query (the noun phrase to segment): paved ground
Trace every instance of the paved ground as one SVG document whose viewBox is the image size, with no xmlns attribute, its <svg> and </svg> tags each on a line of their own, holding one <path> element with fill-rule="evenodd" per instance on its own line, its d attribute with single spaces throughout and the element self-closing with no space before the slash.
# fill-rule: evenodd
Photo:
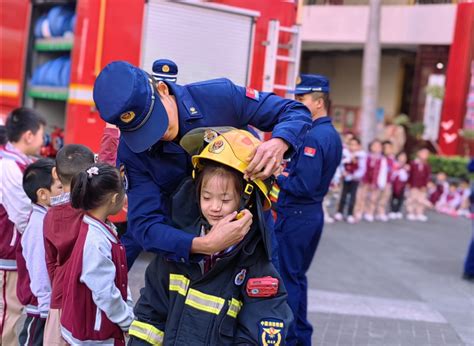
<svg viewBox="0 0 474 346">
<path fill-rule="evenodd" d="M 474 345 L 474 283 L 468 283 L 460 279 L 464 257 L 471 235 L 471 222 L 466 219 L 458 219 L 432 214 L 428 223 L 401 221 L 382 223 L 349 225 L 342 223 L 326 226 L 316 257 L 308 274 L 310 290 L 309 295 L 309 315 L 315 329 L 313 341 L 314 345 L 340 345 L 345 346 L 358 345 L 404 345 L 408 346 L 431 345 Z M 132 269 L 131 278 L 132 291 L 136 297 L 143 281 L 143 272 L 149 257 L 145 255 Z"/>
</svg>

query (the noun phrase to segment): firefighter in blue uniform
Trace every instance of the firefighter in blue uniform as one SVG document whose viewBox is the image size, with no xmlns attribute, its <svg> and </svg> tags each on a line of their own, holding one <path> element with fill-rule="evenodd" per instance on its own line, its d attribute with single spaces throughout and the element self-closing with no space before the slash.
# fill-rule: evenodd
<svg viewBox="0 0 474 346">
<path fill-rule="evenodd" d="M 328 190 L 330 183 L 341 160 L 342 150 L 342 144 L 338 133 L 335 129 L 327 113 L 329 100 L 329 80 L 323 76 L 317 75 L 300 75 L 295 91 L 295 99 L 308 107 L 312 115 L 312 128 L 306 135 L 303 143 L 298 152 L 294 155 L 283 173 L 276 179 L 280 190 L 276 207 L 277 217 L 275 228 L 279 246 L 280 272 L 288 292 L 288 301 L 296 319 L 289 330 L 287 339 L 288 345 L 311 345 L 312 326 L 307 319 L 307 280 L 306 275 L 318 245 L 323 228 L 324 220 L 322 201 Z"/>
<path fill-rule="evenodd" d="M 158 81 L 144 71 L 126 62 L 118 61 L 107 65 L 98 76 L 93 91 L 94 101 L 102 119 L 119 127 L 121 135 L 118 151 L 118 159 L 124 167 L 127 180 L 128 210 L 128 227 L 137 242 L 147 251 L 167 254 L 168 259 L 187 263 L 191 253 L 211 255 L 241 241 L 250 228 L 252 220 L 248 214 L 239 220 L 218 223 L 205 237 L 197 237 L 170 225 L 170 198 L 182 180 L 191 174 L 192 168 L 190 157 L 176 142 L 191 130 L 200 127 L 230 126 L 241 128 L 252 125 L 264 131 L 273 131 L 273 137 L 259 146 L 245 173 L 250 179 L 265 179 L 277 170 L 285 152 L 298 149 L 310 125 L 310 116 L 307 108 L 297 102 L 281 98 L 273 94 L 237 86 L 227 79 L 218 79 L 182 86 L 164 81 Z"/>
<path fill-rule="evenodd" d="M 465 261 L 464 268 L 463 279 L 469 281 L 474 282 L 474 221 L 472 224 L 472 236 L 471 241 Z M 470 202 L 471 204 L 470 208 L 471 214 L 474 213 L 474 185 L 472 185 L 471 188 Z M 468 171 L 474 174 L 474 157 L 468 165 Z"/>
<path fill-rule="evenodd" d="M 157 80 L 165 81 L 175 83 L 177 83 L 178 67 L 174 61 L 167 59 L 158 59 L 153 62 L 152 69 L 152 74 L 156 81 Z M 132 233 L 129 231 L 121 236 L 121 241 L 124 245 L 126 249 L 128 270 L 130 270 L 134 262 L 139 255 L 142 251 L 142 247 L 133 237 Z M 118 163 L 120 167 L 120 162 L 118 162 Z"/>
</svg>

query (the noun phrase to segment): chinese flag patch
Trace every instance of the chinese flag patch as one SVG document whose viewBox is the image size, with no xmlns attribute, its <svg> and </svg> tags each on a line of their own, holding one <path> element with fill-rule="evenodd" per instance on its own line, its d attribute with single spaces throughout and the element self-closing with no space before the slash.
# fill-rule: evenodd
<svg viewBox="0 0 474 346">
<path fill-rule="evenodd" d="M 314 157 L 316 153 L 316 149 L 311 147 L 305 147 L 304 150 L 304 155 L 310 157 Z"/>
<path fill-rule="evenodd" d="M 250 98 L 257 101 L 259 100 L 259 92 L 257 90 L 247 87 L 246 90 L 246 97 Z"/>
</svg>

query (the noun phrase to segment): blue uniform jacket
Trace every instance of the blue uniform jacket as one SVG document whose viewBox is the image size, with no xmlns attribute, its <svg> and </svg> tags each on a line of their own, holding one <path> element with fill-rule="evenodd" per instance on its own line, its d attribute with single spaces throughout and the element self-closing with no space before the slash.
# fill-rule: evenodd
<svg viewBox="0 0 474 346">
<path fill-rule="evenodd" d="M 190 157 L 177 143 L 160 141 L 147 151 L 137 154 L 132 152 L 123 141 L 120 141 L 118 152 L 118 161 L 124 165 L 128 183 L 128 227 L 137 242 L 147 251 L 166 253 L 169 258 L 183 262 L 188 262 L 192 241 L 195 236 L 170 226 L 170 195 L 175 191 L 182 180 L 191 174 L 192 169 Z M 241 128 L 252 125 L 264 131 L 273 131 L 273 137 L 283 138 L 296 151 L 301 144 L 302 138 L 310 126 L 311 118 L 308 109 L 300 103 L 280 97 L 270 93 L 257 92 L 252 89 L 237 86 L 227 79 L 216 79 L 182 86 L 171 83 L 167 84 L 177 100 L 179 119 L 179 139 L 191 130 L 199 127 L 230 126 Z"/>
<path fill-rule="evenodd" d="M 277 206 L 277 211 L 283 211 L 284 208 L 311 206 L 321 203 L 329 188 L 332 179 L 341 160 L 342 152 L 342 144 L 338 133 L 333 126 L 330 118 L 326 116 L 317 119 L 313 121 L 311 130 L 306 134 L 303 144 L 295 154 L 289 163 L 286 169 L 288 176 L 280 175 L 277 180 L 280 190 Z"/>
</svg>

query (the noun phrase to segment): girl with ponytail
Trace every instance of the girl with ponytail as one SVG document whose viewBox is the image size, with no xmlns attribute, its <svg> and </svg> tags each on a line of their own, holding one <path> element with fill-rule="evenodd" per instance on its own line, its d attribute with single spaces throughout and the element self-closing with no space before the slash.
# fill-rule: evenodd
<svg viewBox="0 0 474 346">
<path fill-rule="evenodd" d="M 125 250 L 119 239 L 116 231 L 113 225 L 107 221 L 108 216 L 118 213 L 122 208 L 125 195 L 122 179 L 117 169 L 109 165 L 101 163 L 96 163 L 78 174 L 73 178 L 71 186 L 71 203 L 74 208 L 81 209 L 85 211 L 80 232 L 72 253 L 65 276 L 61 330 L 63 338 L 71 345 L 100 343 L 102 345 L 124 344 L 124 336 L 134 318 L 127 278 L 127 270 Z"/>
</svg>

